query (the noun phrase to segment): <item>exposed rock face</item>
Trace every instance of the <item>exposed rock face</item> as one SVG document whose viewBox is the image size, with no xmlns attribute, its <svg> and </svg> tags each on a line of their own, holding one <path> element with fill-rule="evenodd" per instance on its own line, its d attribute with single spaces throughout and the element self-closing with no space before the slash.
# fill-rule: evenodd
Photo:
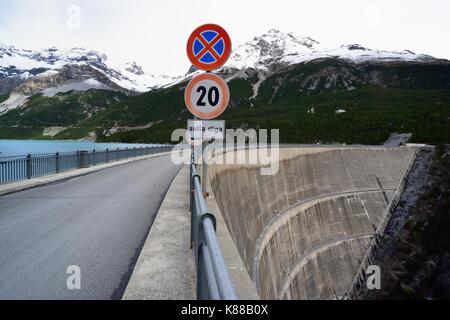
<svg viewBox="0 0 450 320">
<path fill-rule="evenodd" d="M 132 63 L 127 64 L 125 70 L 126 70 L 134 74 L 139 75 L 143 75 L 144 73 L 143 69 L 142 67 L 137 65 L 135 62 L 130 62 Z"/>
<path fill-rule="evenodd" d="M 50 74 L 43 74 L 32 78 L 24 82 L 13 90 L 13 93 L 19 93 L 25 95 L 31 96 L 35 94 L 39 93 L 52 86 L 55 86 L 63 82 L 63 78 L 60 74 L 56 73 Z"/>
<path fill-rule="evenodd" d="M 40 93 L 49 88 L 58 86 L 75 81 L 80 81 L 94 78 L 107 85 L 112 90 L 124 90 L 119 86 L 111 81 L 102 73 L 88 65 L 65 65 L 59 72 L 49 71 L 30 78 L 24 81 L 12 91 L 12 92 L 30 96 Z"/>
</svg>

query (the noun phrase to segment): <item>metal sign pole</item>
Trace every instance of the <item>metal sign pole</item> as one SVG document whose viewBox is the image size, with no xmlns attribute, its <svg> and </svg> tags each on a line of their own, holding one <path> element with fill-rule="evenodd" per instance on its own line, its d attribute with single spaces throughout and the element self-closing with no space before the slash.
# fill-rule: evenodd
<svg viewBox="0 0 450 320">
<path fill-rule="evenodd" d="M 204 198 L 209 197 L 208 178 L 208 162 L 207 155 L 208 157 L 206 150 L 210 142 L 206 141 L 204 143 L 203 155 L 202 159 L 203 159 L 202 163 L 203 167 L 202 178 L 202 189 L 204 193 Z"/>
<path fill-rule="evenodd" d="M 211 120 L 219 117 L 225 110 L 229 103 L 230 93 L 227 83 L 219 76 L 210 72 L 219 68 L 225 64 L 231 53 L 231 39 L 225 30 L 216 24 L 206 24 L 197 28 L 188 39 L 187 48 L 188 58 L 195 67 L 208 72 L 195 76 L 188 84 L 185 91 L 185 101 L 187 109 L 194 115 L 194 120 L 188 120 L 187 125 L 190 135 L 192 151 L 191 180 L 191 191 L 196 192 L 191 194 L 191 210 L 192 220 L 191 239 L 195 247 L 197 286 L 197 298 L 202 299 L 226 299 L 233 300 L 238 299 L 219 246 L 215 229 L 215 218 L 208 210 L 205 199 L 209 195 L 208 188 L 208 145 L 218 139 L 224 141 L 225 121 Z M 202 158 L 202 178 L 198 175 L 196 155 Z M 197 133 L 202 141 L 198 141 Z M 198 148 L 202 149 L 198 155 Z M 216 46 L 220 41 L 221 45 Z"/>
</svg>

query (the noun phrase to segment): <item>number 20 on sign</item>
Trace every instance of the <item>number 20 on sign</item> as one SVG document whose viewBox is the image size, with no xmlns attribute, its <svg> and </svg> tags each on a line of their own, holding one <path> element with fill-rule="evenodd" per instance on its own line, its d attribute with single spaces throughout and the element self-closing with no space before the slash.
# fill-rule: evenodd
<svg viewBox="0 0 450 320">
<path fill-rule="evenodd" d="M 224 112 L 228 105 L 230 96 L 228 87 L 224 80 L 222 80 L 218 75 L 207 73 L 198 76 L 191 80 L 186 89 L 185 94 L 185 102 L 188 109 L 191 113 L 201 119 L 207 120 L 216 118 Z"/>
</svg>

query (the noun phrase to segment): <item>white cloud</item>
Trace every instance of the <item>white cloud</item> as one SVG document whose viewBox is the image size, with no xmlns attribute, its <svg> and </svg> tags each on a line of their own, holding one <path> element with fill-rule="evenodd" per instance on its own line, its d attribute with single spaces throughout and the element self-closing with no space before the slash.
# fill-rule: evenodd
<svg viewBox="0 0 450 320">
<path fill-rule="evenodd" d="M 86 46 L 104 52 L 115 62 L 120 63 L 135 60 L 149 72 L 158 73 L 178 74 L 186 72 L 189 66 L 185 51 L 186 41 L 191 31 L 201 24 L 209 22 L 218 23 L 228 30 L 235 46 L 273 28 L 313 37 L 320 42 L 334 46 L 346 43 L 359 43 L 365 46 L 393 50 L 409 49 L 416 52 L 450 58 L 450 43 L 446 40 L 450 25 L 450 2 L 445 0 L 426 1 L 422 0 L 373 1 L 343 0 L 293 1 L 192 0 L 128 0 L 34 0 L 2 0 L 0 4 L 0 42 L 33 49 L 56 45 L 60 47 Z M 73 10 L 69 9 L 80 8 L 79 18 Z"/>
</svg>

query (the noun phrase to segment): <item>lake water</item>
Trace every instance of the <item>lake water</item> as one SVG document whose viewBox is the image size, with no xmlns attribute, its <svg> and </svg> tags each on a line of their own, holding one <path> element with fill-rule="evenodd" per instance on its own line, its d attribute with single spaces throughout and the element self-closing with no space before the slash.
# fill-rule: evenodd
<svg viewBox="0 0 450 320">
<path fill-rule="evenodd" d="M 31 140 L 0 140 L 0 157 L 5 157 L 32 154 L 43 154 L 61 152 L 74 152 L 78 150 L 105 150 L 106 148 L 113 149 L 119 148 L 123 149 L 127 148 L 137 148 L 151 146 L 159 146 L 161 145 L 149 144 L 134 144 L 112 143 L 99 143 L 84 141 L 66 141 L 68 140 L 61 141 Z"/>
</svg>

